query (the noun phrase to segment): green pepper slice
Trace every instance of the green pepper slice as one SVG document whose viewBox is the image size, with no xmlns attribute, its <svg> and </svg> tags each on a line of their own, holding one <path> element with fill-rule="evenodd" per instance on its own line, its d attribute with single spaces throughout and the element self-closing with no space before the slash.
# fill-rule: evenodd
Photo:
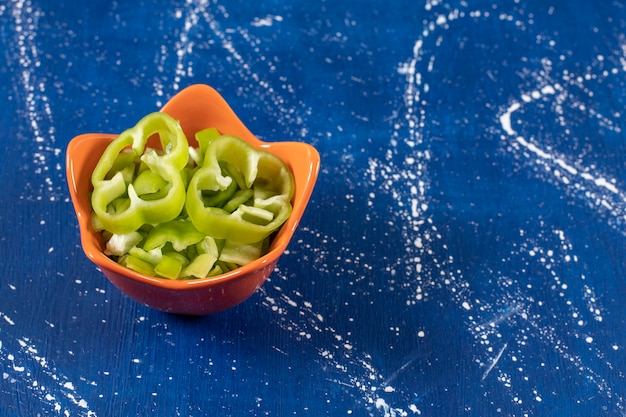
<svg viewBox="0 0 626 417">
<path fill-rule="evenodd" d="M 232 136 L 224 135 L 212 139 L 206 147 L 201 166 L 195 173 L 189 183 L 185 207 L 188 215 L 195 227 L 202 232 L 217 239 L 226 239 L 243 244 L 260 242 L 280 227 L 292 212 L 291 200 L 294 190 L 294 181 L 291 171 L 281 159 L 267 151 L 255 148 L 243 140 Z M 209 206 L 203 196 L 209 193 L 220 194 L 232 187 L 235 182 L 238 190 L 250 189 L 257 197 L 249 199 L 251 204 L 242 204 L 233 210 L 229 205 L 228 210 L 221 207 Z"/>
<path fill-rule="evenodd" d="M 188 142 L 178 122 L 166 113 L 156 112 L 144 117 L 133 127 L 121 133 L 106 149 L 95 168 L 91 179 L 94 190 L 91 198 L 92 206 L 99 226 L 115 234 L 125 234 L 136 230 L 146 223 L 154 225 L 172 220 L 180 214 L 184 206 L 186 192 L 184 179 L 181 172 L 189 160 Z M 150 184 L 156 188 L 144 198 L 138 194 L 133 183 L 129 181 L 128 166 L 137 164 L 139 160 L 145 164 L 151 172 Z M 148 139 L 154 135 L 158 135 L 162 146 L 162 152 L 151 149 L 145 150 Z M 128 160 L 129 151 L 135 156 L 126 166 L 119 166 Z"/>
<path fill-rule="evenodd" d="M 171 244 L 175 251 L 182 252 L 189 246 L 200 242 L 205 238 L 204 234 L 198 231 L 190 221 L 186 219 L 176 219 L 158 225 L 149 231 L 143 244 L 143 249 L 147 251 L 162 247 L 167 243 Z"/>
</svg>

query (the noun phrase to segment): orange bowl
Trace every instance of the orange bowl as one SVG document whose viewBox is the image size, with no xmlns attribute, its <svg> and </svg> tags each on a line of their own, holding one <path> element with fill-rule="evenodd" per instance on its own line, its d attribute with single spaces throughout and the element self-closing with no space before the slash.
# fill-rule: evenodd
<svg viewBox="0 0 626 417">
<path fill-rule="evenodd" d="M 222 133 L 240 137 L 255 147 L 266 150 L 280 157 L 293 172 L 295 183 L 292 213 L 274 237 L 267 254 L 251 263 L 229 272 L 213 277 L 190 280 L 172 280 L 144 275 L 124 267 L 103 254 L 104 244 L 101 234 L 92 228 L 90 194 L 92 190 L 91 174 L 104 150 L 117 134 L 98 133 L 82 134 L 72 139 L 68 145 L 66 156 L 66 172 L 70 194 L 78 220 L 82 247 L 87 257 L 96 264 L 108 279 L 125 294 L 138 302 L 158 310 L 177 314 L 196 315 L 208 315 L 228 309 L 246 300 L 265 282 L 288 245 L 304 212 L 318 176 L 320 161 L 318 152 L 310 145 L 299 142 L 264 142 L 255 137 L 245 126 L 218 92 L 209 86 L 197 84 L 186 88 L 173 97 L 161 110 L 179 121 L 191 145 L 197 146 L 194 138 L 196 132 L 205 128 L 214 127 Z"/>
</svg>

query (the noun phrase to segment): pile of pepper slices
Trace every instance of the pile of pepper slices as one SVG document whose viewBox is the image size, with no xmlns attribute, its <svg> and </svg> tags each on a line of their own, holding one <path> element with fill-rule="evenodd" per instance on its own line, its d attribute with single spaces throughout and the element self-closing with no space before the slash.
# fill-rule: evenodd
<svg viewBox="0 0 626 417">
<path fill-rule="evenodd" d="M 144 117 L 133 127 L 120 134 L 105 150 L 92 174 L 93 192 L 91 198 L 94 230 L 102 231 L 106 244 L 105 253 L 124 266 L 147 275 L 172 279 L 191 279 L 218 275 L 249 263 L 266 253 L 272 236 L 291 214 L 294 183 L 292 173 L 283 161 L 273 154 L 253 147 L 241 139 L 220 133 L 213 128 L 198 131 L 195 137 L 199 147 L 191 147 L 178 121 L 165 113 L 155 112 Z M 157 134 L 162 148 L 149 148 L 148 139 Z"/>
</svg>

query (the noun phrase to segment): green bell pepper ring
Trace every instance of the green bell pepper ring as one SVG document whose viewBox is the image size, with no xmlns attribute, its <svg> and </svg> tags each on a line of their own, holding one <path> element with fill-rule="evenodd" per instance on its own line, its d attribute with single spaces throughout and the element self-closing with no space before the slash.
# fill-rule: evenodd
<svg viewBox="0 0 626 417">
<path fill-rule="evenodd" d="M 181 172 L 189 160 L 188 142 L 178 122 L 166 113 L 155 112 L 144 117 L 133 127 L 123 132 L 107 147 L 94 170 L 91 179 L 94 188 L 91 200 L 93 209 L 97 218 L 98 225 L 112 233 L 123 234 L 135 231 L 145 224 L 157 224 L 169 221 L 177 217 L 184 207 L 186 191 L 185 182 Z M 140 159 L 151 172 L 153 186 L 161 189 L 154 192 L 150 198 L 142 198 L 137 192 L 132 182 L 128 181 L 127 169 L 120 167 L 120 155 L 123 155 L 122 162 L 128 159 L 127 152 L 134 153 L 133 164 L 137 164 Z M 148 139 L 157 133 L 162 146 L 162 152 L 153 149 L 145 150 Z"/>
<path fill-rule="evenodd" d="M 187 191 L 186 211 L 194 226 L 200 231 L 217 239 L 227 239 L 240 243 L 253 243 L 261 241 L 279 228 L 292 212 L 291 200 L 294 190 L 294 181 L 291 171 L 280 158 L 265 150 L 256 149 L 241 139 L 225 135 L 211 140 L 207 146 L 201 166 L 190 181 Z M 207 205 L 202 197 L 208 193 L 218 194 L 229 189 L 235 181 L 239 190 L 251 189 L 256 197 L 248 199 L 248 203 L 240 205 L 230 213 L 233 207 L 227 203 L 228 209 Z M 239 197 L 241 193 L 233 193 Z"/>
</svg>

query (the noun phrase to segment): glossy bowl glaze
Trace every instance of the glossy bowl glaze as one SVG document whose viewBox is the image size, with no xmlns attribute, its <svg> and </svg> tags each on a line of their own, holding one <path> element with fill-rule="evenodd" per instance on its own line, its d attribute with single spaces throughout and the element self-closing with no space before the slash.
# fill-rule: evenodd
<svg viewBox="0 0 626 417">
<path fill-rule="evenodd" d="M 208 315 L 228 309 L 248 299 L 264 282 L 273 270 L 278 260 L 287 247 L 297 227 L 307 205 L 319 172 L 320 159 L 317 151 L 310 145 L 298 142 L 264 142 L 255 137 L 239 119 L 219 93 L 209 86 L 198 84 L 184 89 L 171 99 L 161 110 L 179 121 L 190 143 L 195 146 L 195 132 L 208 127 L 215 127 L 223 134 L 229 134 L 242 138 L 255 147 L 264 149 L 280 157 L 292 170 L 295 181 L 295 190 L 292 202 L 293 212 L 274 238 L 267 254 L 250 264 L 214 277 L 191 280 L 171 280 L 144 275 L 125 268 L 103 254 L 104 243 L 100 233 L 93 230 L 91 223 L 91 174 L 104 150 L 117 135 L 104 133 L 82 134 L 72 139 L 68 145 L 66 157 L 66 171 L 70 194 L 78 220 L 82 247 L 87 257 L 96 264 L 108 279 L 125 294 L 138 302 L 158 310 L 177 314 L 196 315 Z"/>
</svg>

